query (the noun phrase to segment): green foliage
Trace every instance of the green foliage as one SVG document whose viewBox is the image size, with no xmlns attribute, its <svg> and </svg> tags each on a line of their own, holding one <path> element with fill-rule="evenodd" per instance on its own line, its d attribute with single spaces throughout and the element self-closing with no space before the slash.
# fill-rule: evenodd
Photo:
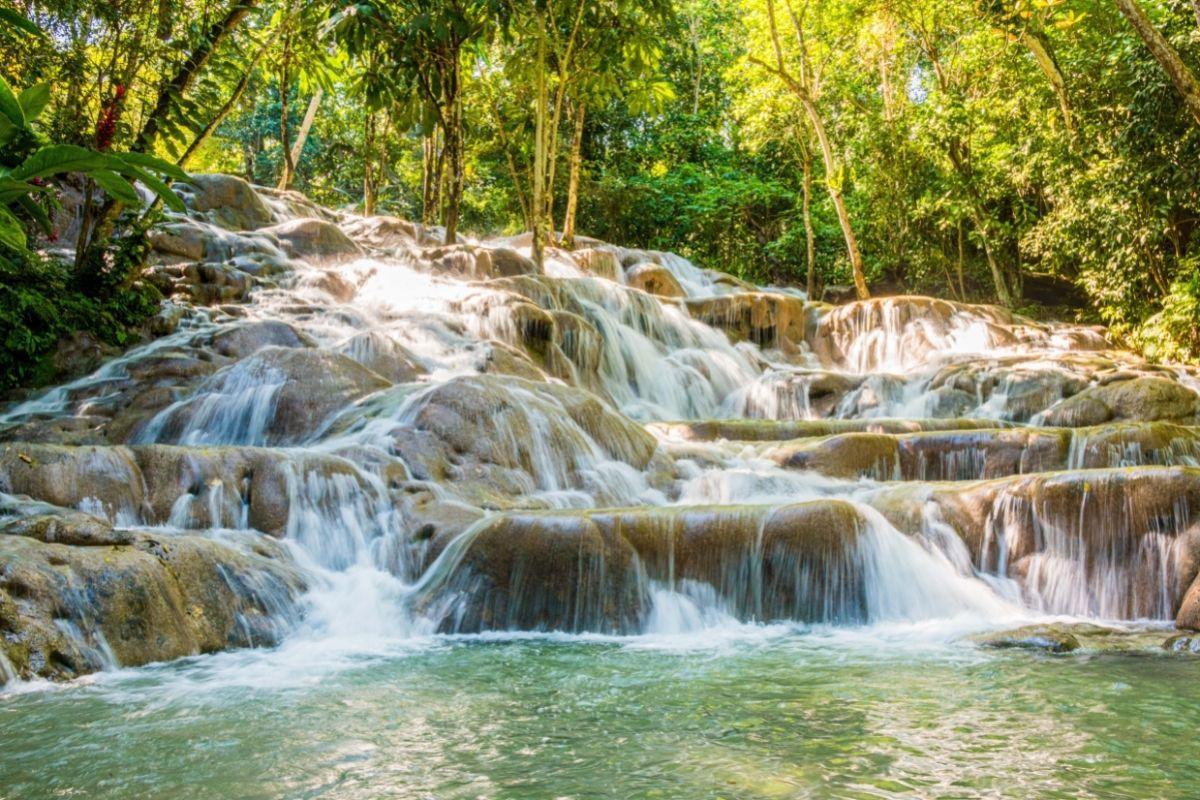
<svg viewBox="0 0 1200 800">
<path fill-rule="evenodd" d="M 42 384 L 56 377 L 52 357 L 59 342 L 83 330 L 100 341 L 117 346 L 127 346 L 136 335 L 136 328 L 158 311 L 162 297 L 152 286 L 136 282 L 99 295 L 81 292 L 74 284 L 71 273 L 61 262 L 25 251 L 0 265 L 0 389 Z"/>
</svg>

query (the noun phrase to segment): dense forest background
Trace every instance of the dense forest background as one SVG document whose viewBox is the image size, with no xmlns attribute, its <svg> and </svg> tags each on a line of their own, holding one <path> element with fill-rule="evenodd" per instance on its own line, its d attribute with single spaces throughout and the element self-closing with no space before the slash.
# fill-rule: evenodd
<svg viewBox="0 0 1200 800">
<path fill-rule="evenodd" d="M 858 286 L 849 294 L 915 292 L 1016 307 L 1057 306 L 1051 313 L 1101 321 L 1152 358 L 1200 359 L 1200 88 L 1200 0 L 313 0 L 0 0 L 0 168 L 23 180 L 36 172 L 20 165 L 50 142 L 131 155 L 123 179 L 171 178 L 170 167 L 238 174 L 257 184 L 295 188 L 326 205 L 444 225 L 447 234 L 537 232 L 535 242 L 570 245 L 576 232 L 623 244 L 669 250 L 748 279 L 810 288 Z M 138 234 L 153 220 L 154 207 L 131 220 L 121 184 L 95 170 L 80 179 L 65 168 L 52 176 L 84 193 L 87 217 L 73 267 L 60 269 L 40 254 L 64 232 L 37 219 L 55 203 L 41 191 L 32 204 L 0 194 L 22 235 L 0 237 L 0 321 L 9 325 L 4 368 L 18 370 L 21 352 L 36 354 L 70 325 L 101 317 L 110 340 L 152 303 L 137 286 Z M 69 296 L 79 307 L 64 316 L 59 307 Z"/>
</svg>

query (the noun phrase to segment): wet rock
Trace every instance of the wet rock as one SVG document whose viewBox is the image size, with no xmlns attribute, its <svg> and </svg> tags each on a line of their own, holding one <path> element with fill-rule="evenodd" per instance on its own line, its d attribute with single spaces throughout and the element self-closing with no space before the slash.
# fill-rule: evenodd
<svg viewBox="0 0 1200 800">
<path fill-rule="evenodd" d="M 586 248 L 573 251 L 571 257 L 581 270 L 590 275 L 614 282 L 621 282 L 622 272 L 621 264 L 615 253 L 606 249 Z"/>
<path fill-rule="evenodd" d="M 211 345 L 214 351 L 224 356 L 237 360 L 243 359 L 267 347 L 297 348 L 312 347 L 316 344 L 309 336 L 298 331 L 293 326 L 281 321 L 267 320 L 261 321 L 235 323 L 218 331 L 211 340 Z"/>
<path fill-rule="evenodd" d="M 266 555 L 198 537 L 135 533 L 128 544 L 99 547 L 75 547 L 18 536 L 0 536 L 0 647 L 22 678 L 68 679 L 112 665 L 133 666 L 234 647 L 272 645 L 297 617 L 296 599 L 305 585 L 280 548 Z"/>
<path fill-rule="evenodd" d="M 93 515 L 62 508 L 25 497 L 0 494 L 0 535 L 22 536 L 46 543 L 79 546 L 110 546 L 128 544 L 133 537 L 128 531 L 114 529 L 107 521 Z"/>
<path fill-rule="evenodd" d="M 1170 637 L 1163 642 L 1162 649 L 1172 653 L 1182 653 L 1200 655 L 1200 637 L 1189 635 L 1176 635 Z"/>
<path fill-rule="evenodd" d="M 117 347 L 99 340 L 89 332 L 77 331 L 57 344 L 50 360 L 53 373 L 61 379 L 68 379 L 93 371 L 105 361 L 118 355 L 120 351 Z"/>
<path fill-rule="evenodd" d="M 807 323 L 805 301 L 795 296 L 765 292 L 754 292 L 687 300 L 687 306 L 692 316 L 707 324 L 726 331 L 734 341 L 747 340 L 763 346 L 791 350 L 804 340 Z"/>
<path fill-rule="evenodd" d="M 657 445 L 645 430 L 614 412 L 592 394 L 559 384 L 537 383 L 510 377 L 482 375 L 458 378 L 424 388 L 399 387 L 378 397 L 378 402 L 394 408 L 397 393 L 403 394 L 405 411 L 390 430 L 380 428 L 377 433 L 391 438 L 396 453 L 410 466 L 416 478 L 449 484 L 466 500 L 477 505 L 506 503 L 539 490 L 548 491 L 579 489 L 585 482 L 586 474 L 604 461 L 619 461 L 640 470 L 646 466 Z M 355 410 L 366 420 L 372 414 L 372 398 Z M 352 414 L 339 422 L 351 431 L 360 424 Z"/>
<path fill-rule="evenodd" d="M 1043 417 L 1043 424 L 1071 427 L 1098 425 L 1111 420 L 1155 421 L 1160 420 L 1194 422 L 1200 413 L 1200 395 L 1177 382 L 1163 377 L 1144 376 L 1132 379 L 1093 386 L 1053 407 Z"/>
<path fill-rule="evenodd" d="M 1079 640 L 1070 632 L 1054 626 L 1038 625 L 974 637 L 974 641 L 984 647 L 1003 649 L 1018 649 L 1035 650 L 1053 653 L 1068 653 L 1080 648 Z"/>
<path fill-rule="evenodd" d="M 364 246 L 380 250 L 399 250 L 418 243 L 420 236 L 420 225 L 390 216 L 375 216 L 371 217 L 356 217 L 343 224 L 342 229 L 349 237 Z"/>
<path fill-rule="evenodd" d="M 153 421 L 155 441 L 213 444 L 297 444 L 313 437 L 333 415 L 365 396 L 390 385 L 387 380 L 342 354 L 317 348 L 264 347 L 251 356 L 216 373 L 193 392 L 192 397 L 172 407 Z"/>
<path fill-rule="evenodd" d="M 396 384 L 412 382 L 427 372 L 416 356 L 392 337 L 378 331 L 360 333 L 339 345 L 338 350 L 358 363 Z"/>
<path fill-rule="evenodd" d="M 175 188 L 191 211 L 201 214 L 210 221 L 234 231 L 252 230 L 268 226 L 274 221 L 274 217 L 254 187 L 242 179 L 232 175 L 214 174 L 193 174 L 189 183 L 176 183 Z"/>
<path fill-rule="evenodd" d="M 987 429 L 997 426 L 995 420 L 961 418 L 955 419 L 875 419 L 788 420 L 742 419 L 668 422 L 652 423 L 650 427 L 668 436 L 695 441 L 729 440 L 734 441 L 777 441 L 828 436 L 842 433 L 861 432 L 894 434 L 923 431 Z"/>
<path fill-rule="evenodd" d="M 426 265 L 433 273 L 468 279 L 479 280 L 537 274 L 536 265 L 529 259 L 514 250 L 506 248 L 487 248 L 464 244 L 456 244 L 424 249 L 421 253 L 421 261 L 418 266 Z"/>
<path fill-rule="evenodd" d="M 849 433 L 823 439 L 810 440 L 776 449 L 767 456 L 786 468 L 811 470 L 834 477 L 846 478 L 869 477 L 884 480 L 894 477 L 899 469 L 899 447 L 895 438 L 883 434 L 861 433 Z"/>
<path fill-rule="evenodd" d="M 632 288 L 639 289 L 655 296 L 666 298 L 682 298 L 687 295 L 676 278 L 666 267 L 651 263 L 644 263 L 629 268 L 625 273 L 626 284 Z"/>
<path fill-rule="evenodd" d="M 352 259 L 363 256 L 363 250 L 333 223 L 322 219 L 310 218 L 301 218 L 287 221 L 271 227 L 263 229 L 263 233 L 271 234 L 279 240 L 288 255 L 294 258 L 303 258 L 323 261 Z"/>
<path fill-rule="evenodd" d="M 143 501 L 142 482 L 131 453 L 123 448 L 97 447 L 67 447 L 43 444 L 19 443 L 0 446 L 0 492 L 17 495 L 26 495 L 62 508 L 87 508 L 114 518 L 119 514 L 136 515 L 141 511 Z"/>
<path fill-rule="evenodd" d="M 156 227 L 149 232 L 148 238 L 153 249 L 157 252 L 193 261 L 201 261 L 205 259 L 209 236 L 201 227 L 190 221 L 179 221 L 177 222 L 168 222 Z"/>
<path fill-rule="evenodd" d="M 470 599 L 448 618 L 449 629 L 467 631 L 499 629 L 628 632 L 639 630 L 649 609 L 641 589 L 641 577 L 661 583 L 707 585 L 740 619 L 862 622 L 866 614 L 861 573 L 856 566 L 854 547 L 862 521 L 853 505 L 835 500 L 780 507 L 695 507 L 619 509 L 575 512 L 512 513 L 481 522 L 449 547 L 459 560 L 425 601 L 432 604 L 469 592 Z"/>
</svg>

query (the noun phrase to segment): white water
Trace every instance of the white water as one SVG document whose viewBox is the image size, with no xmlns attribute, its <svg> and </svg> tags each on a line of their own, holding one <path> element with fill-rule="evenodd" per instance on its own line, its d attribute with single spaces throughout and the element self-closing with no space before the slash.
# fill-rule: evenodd
<svg viewBox="0 0 1200 800">
<path fill-rule="evenodd" d="M 10 409 L 2 421 L 24 422 L 86 411 L 134 366 L 170 349 L 204 350 L 215 332 L 258 321 L 286 321 L 327 349 L 364 364 L 404 357 L 421 372 L 415 380 L 359 398 L 303 436 L 281 443 L 298 449 L 287 467 L 286 542 L 313 585 L 305 599 L 304 620 L 270 661 L 306 671 L 316 663 L 342 663 L 342 655 L 391 652 L 404 643 L 426 643 L 472 598 L 441 595 L 490 517 L 448 541 L 430 564 L 431 544 L 417 540 L 381 465 L 398 465 L 401 441 L 444 413 L 446 393 L 470 388 L 504 347 L 535 352 L 528 365 L 548 381 L 477 384 L 505 401 L 489 406 L 486 441 L 469 442 L 457 477 L 413 487 L 444 501 L 475 500 L 465 489 L 480 451 L 500 453 L 485 463 L 507 480 L 505 496 L 484 507 L 583 508 L 614 506 L 786 504 L 835 498 L 851 500 L 864 520 L 843 575 L 829 577 L 832 592 L 861 586 L 865 618 L 843 621 L 944 637 L 946 631 L 979 630 L 1051 613 L 1100 618 L 1169 618 L 1174 595 L 1175 539 L 1188 517 L 1141 539 L 1130 564 L 1113 559 L 1086 570 L 1093 553 L 1078 543 L 1078 531 L 1047 528 L 1045 549 L 1028 564 L 1022 586 L 1011 578 L 1004 554 L 1008 528 L 996 521 L 999 561 L 975 563 L 961 536 L 927 503 L 919 536 L 902 533 L 871 505 L 875 482 L 841 480 L 780 467 L 762 455 L 769 443 L 692 442 L 668 458 L 669 440 L 644 470 L 612 456 L 592 418 L 579 419 L 550 386 L 565 384 L 595 392 L 611 410 L 638 421 L 732 417 L 771 420 L 970 416 L 1001 420 L 1021 416 L 1010 403 L 1022 387 L 1004 358 L 1055 359 L 1079 343 L 1055 329 L 1021 330 L 969 306 L 944 316 L 914 316 L 901 300 L 826 313 L 828 353 L 819 354 L 805 343 L 796 357 L 765 351 L 691 318 L 684 304 L 663 302 L 618 283 L 588 276 L 567 254 L 556 254 L 544 278 L 479 283 L 429 273 L 416 246 L 334 265 L 293 262 L 278 287 L 257 290 L 239 322 L 197 311 L 177 333 L 127 353 L 95 373 Z M 135 433 L 138 443 L 262 446 L 279 438 L 270 430 L 277 398 L 289 377 L 252 359 L 226 363 L 157 413 Z M 769 621 L 737 613 L 735 600 L 708 583 L 641 575 L 640 642 L 745 635 Z M 178 496 L 165 523 L 170 528 L 249 528 L 248 494 L 218 480 Z M 986 361 L 998 378 L 977 384 L 962 405 L 944 413 L 936 377 L 946 368 Z M 654 254 L 694 299 L 726 291 L 711 275 L 675 255 Z M 85 509 L 129 526 L 150 524 L 136 509 L 116 509 L 96 497 Z M 305 467 L 303 454 L 343 455 L 358 465 L 335 475 Z M 1159 594 L 1130 608 L 1123 599 L 1131 581 L 1154 574 Z M 943 474 L 977 471 L 980 453 L 944 455 Z M 352 289 L 350 300 L 338 300 L 328 287 L 331 276 Z M 1195 463 L 1195 450 L 1180 445 L 1170 463 Z M 1081 466 L 1085 444 L 1072 442 L 1070 466 Z M 551 317 L 558 335 L 547 342 L 536 335 Z M 1145 463 L 1146 455 L 1130 448 L 1120 462 Z"/>
</svg>

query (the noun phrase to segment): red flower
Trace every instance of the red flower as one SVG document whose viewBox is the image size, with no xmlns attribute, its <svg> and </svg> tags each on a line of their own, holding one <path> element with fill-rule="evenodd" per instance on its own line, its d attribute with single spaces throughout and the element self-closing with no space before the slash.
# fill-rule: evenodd
<svg viewBox="0 0 1200 800">
<path fill-rule="evenodd" d="M 124 85 L 118 84 L 115 89 L 114 95 L 102 108 L 95 135 L 96 149 L 103 151 L 109 149 L 115 136 L 117 124 L 120 118 L 124 98 L 127 90 Z"/>
</svg>

